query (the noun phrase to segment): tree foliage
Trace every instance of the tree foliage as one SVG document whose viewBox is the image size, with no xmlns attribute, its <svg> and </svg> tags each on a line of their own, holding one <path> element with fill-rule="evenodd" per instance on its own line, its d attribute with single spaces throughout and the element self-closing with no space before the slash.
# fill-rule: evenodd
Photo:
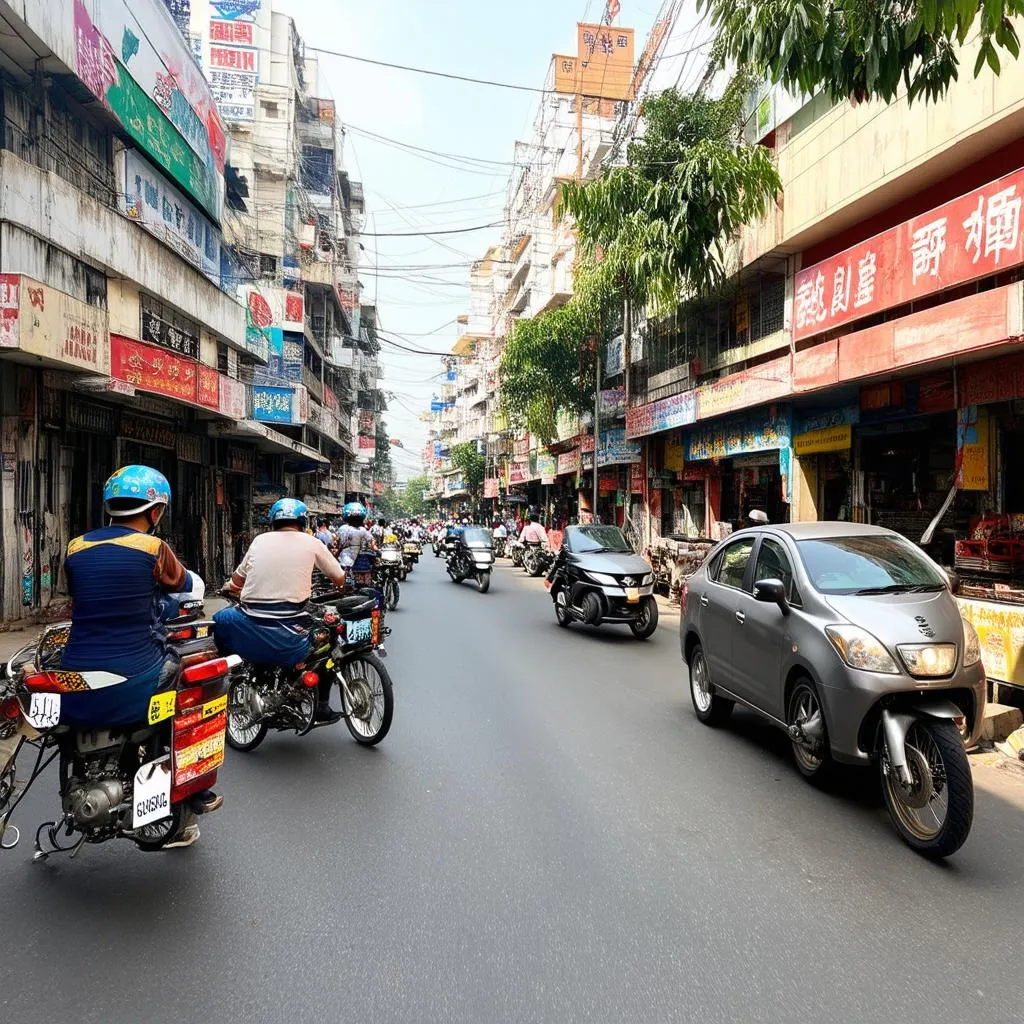
<svg viewBox="0 0 1024 1024">
<path fill-rule="evenodd" d="M 719 33 L 723 60 L 733 60 L 797 93 L 813 94 L 823 90 L 833 101 L 879 99 L 891 102 L 903 82 L 910 102 L 922 96 L 926 102 L 941 98 L 959 74 L 959 49 L 976 23 L 980 45 L 973 72 L 976 77 L 986 64 L 998 74 L 1001 50 L 1017 58 L 1021 44 L 1011 18 L 1024 12 L 1024 0 L 698 0 L 698 7 L 705 7 Z"/>
<path fill-rule="evenodd" d="M 584 259 L 575 281 L 581 300 L 592 305 L 615 293 L 656 312 L 674 307 L 684 294 L 703 295 L 720 286 L 725 276 L 726 247 L 743 225 L 765 214 L 782 185 L 768 149 L 743 144 L 740 138 L 741 108 L 750 82 L 736 78 L 720 100 L 668 90 L 644 104 L 645 135 L 630 146 L 627 166 L 611 168 L 597 180 L 564 185 L 564 204 L 575 219 Z"/>
<path fill-rule="evenodd" d="M 450 460 L 452 466 L 462 472 L 467 489 L 472 495 L 477 496 L 484 480 L 486 465 L 486 457 L 479 453 L 474 443 L 463 443 L 451 447 Z"/>
<path fill-rule="evenodd" d="M 422 475 L 409 478 L 404 492 L 401 496 L 401 504 L 405 514 L 412 517 L 419 517 L 425 514 L 428 506 L 423 497 L 423 492 L 431 490 L 432 482 L 430 476 Z"/>
</svg>

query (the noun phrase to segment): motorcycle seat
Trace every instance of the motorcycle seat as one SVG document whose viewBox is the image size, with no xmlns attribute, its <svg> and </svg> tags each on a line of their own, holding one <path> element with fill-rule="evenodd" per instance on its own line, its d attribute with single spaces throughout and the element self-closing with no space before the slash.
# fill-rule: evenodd
<svg viewBox="0 0 1024 1024">
<path fill-rule="evenodd" d="M 339 598 L 330 602 L 343 619 L 359 619 L 369 617 L 376 606 L 376 598 L 359 594 Z"/>
</svg>

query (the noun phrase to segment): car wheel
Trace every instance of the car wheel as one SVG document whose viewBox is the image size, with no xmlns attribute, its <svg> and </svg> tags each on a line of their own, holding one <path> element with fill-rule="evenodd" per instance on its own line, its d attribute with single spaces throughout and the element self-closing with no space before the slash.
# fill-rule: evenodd
<svg viewBox="0 0 1024 1024">
<path fill-rule="evenodd" d="M 826 776 L 833 763 L 824 715 L 817 689 L 809 678 L 799 679 L 791 692 L 787 707 L 787 724 L 792 744 L 794 759 L 799 770 L 807 779 L 820 779 Z"/>
<path fill-rule="evenodd" d="M 692 650 L 689 661 L 690 689 L 693 706 L 699 721 L 711 726 L 719 726 L 725 723 L 733 710 L 734 702 L 717 695 L 711 682 L 706 659 L 702 647 L 698 644 Z"/>
</svg>

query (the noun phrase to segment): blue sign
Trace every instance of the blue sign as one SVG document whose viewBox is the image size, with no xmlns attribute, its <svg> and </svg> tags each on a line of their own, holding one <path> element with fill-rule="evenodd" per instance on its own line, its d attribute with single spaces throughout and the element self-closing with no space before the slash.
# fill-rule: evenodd
<svg viewBox="0 0 1024 1024">
<path fill-rule="evenodd" d="M 849 425 L 857 425 L 860 421 L 860 410 L 859 405 L 854 404 L 826 410 L 815 410 L 798 413 L 794 416 L 794 434 L 797 435 L 816 430 Z"/>
<path fill-rule="evenodd" d="M 743 415 L 731 417 L 687 430 L 684 437 L 685 461 L 696 461 L 723 458 L 741 454 L 788 448 L 791 443 L 791 415 L 788 407 L 775 407 L 774 415 L 769 407 L 759 410 L 753 410 Z"/>
<path fill-rule="evenodd" d="M 213 0 L 212 5 L 216 12 L 218 17 L 225 20 L 238 20 L 251 21 L 259 10 L 262 0 Z"/>
<path fill-rule="evenodd" d="M 299 268 L 299 261 L 295 256 L 289 255 L 284 255 L 282 259 L 282 270 L 283 282 L 286 287 L 299 285 L 301 281 L 301 276 Z"/>
<path fill-rule="evenodd" d="M 302 382 L 302 372 L 304 357 L 304 337 L 301 333 L 285 331 L 283 335 L 283 375 L 288 381 L 298 384 Z"/>
<path fill-rule="evenodd" d="M 293 411 L 294 391 L 290 388 L 259 385 L 252 385 L 253 418 L 258 421 L 269 422 L 291 423 L 293 419 Z"/>
<path fill-rule="evenodd" d="M 431 400 L 430 411 L 433 412 L 438 412 L 442 411 L 445 407 L 444 403 L 439 399 L 435 398 Z"/>
</svg>

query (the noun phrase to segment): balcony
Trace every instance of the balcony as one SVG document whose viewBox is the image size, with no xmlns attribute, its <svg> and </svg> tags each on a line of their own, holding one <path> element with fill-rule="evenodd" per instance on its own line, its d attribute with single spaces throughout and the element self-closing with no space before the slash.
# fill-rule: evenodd
<svg viewBox="0 0 1024 1024">
<path fill-rule="evenodd" d="M 320 285 L 330 288 L 334 287 L 334 266 L 332 261 L 319 259 L 312 255 L 308 256 L 304 254 L 301 263 L 301 275 L 304 283 Z"/>
<path fill-rule="evenodd" d="M 304 365 L 302 369 L 302 380 L 308 391 L 313 396 L 322 404 L 324 401 L 324 394 L 322 382 L 319 377 L 315 375 L 309 367 Z"/>
</svg>

